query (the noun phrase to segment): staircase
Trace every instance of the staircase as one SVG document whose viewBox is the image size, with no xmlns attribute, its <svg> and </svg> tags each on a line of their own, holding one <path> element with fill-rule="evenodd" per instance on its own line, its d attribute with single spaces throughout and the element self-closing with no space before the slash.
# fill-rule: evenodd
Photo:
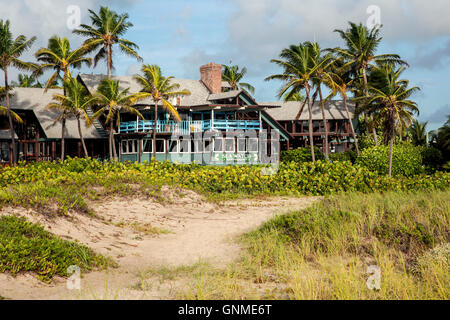
<svg viewBox="0 0 450 320">
<path fill-rule="evenodd" d="M 94 119 L 96 120 L 93 120 L 93 125 L 98 133 L 102 138 L 108 138 L 109 136 L 109 135 L 108 131 L 105 130 L 103 126 L 98 119 Z M 88 108 L 86 111 L 89 117 L 93 118 L 94 113 L 91 108 Z"/>
</svg>

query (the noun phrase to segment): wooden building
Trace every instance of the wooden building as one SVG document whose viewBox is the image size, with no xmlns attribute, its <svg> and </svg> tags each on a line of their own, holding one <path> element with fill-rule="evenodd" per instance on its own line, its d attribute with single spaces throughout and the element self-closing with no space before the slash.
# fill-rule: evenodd
<svg viewBox="0 0 450 320">
<path fill-rule="evenodd" d="M 45 108 L 52 100 L 55 93 L 61 94 L 64 92 L 59 89 L 49 89 L 45 94 L 43 89 L 37 88 L 16 88 L 12 91 L 11 100 L 11 109 L 19 115 L 24 123 L 15 123 L 14 128 L 16 136 L 16 159 L 19 161 L 49 161 L 59 159 L 61 155 L 61 143 L 62 127 L 61 122 L 56 120 L 60 114 L 58 111 L 49 110 Z M 87 127 L 82 119 L 82 131 L 88 150 L 89 156 L 96 158 L 104 158 L 107 152 L 107 133 L 100 123 L 96 122 L 93 126 Z M 65 133 L 65 152 L 67 156 L 74 157 L 83 157 L 84 155 L 78 131 L 77 122 L 75 118 L 68 118 L 66 122 Z M 10 154 L 7 150 L 12 150 L 9 127 L 7 117 L 1 117 L 0 122 L 0 163 L 9 163 L 11 159 Z"/>
<path fill-rule="evenodd" d="M 350 121 L 352 121 L 357 134 L 357 120 L 353 120 L 355 104 L 348 103 L 350 118 L 347 115 L 343 102 L 339 100 L 333 100 L 325 103 L 324 106 L 326 121 L 326 129 L 325 127 L 322 114 L 319 103 L 316 102 L 312 107 L 313 133 L 314 145 L 318 146 L 322 151 L 325 144 L 325 129 L 328 133 L 328 138 L 329 152 L 334 153 L 347 151 L 353 147 L 354 140 L 351 131 Z M 293 149 L 309 145 L 309 113 L 306 105 L 300 115 L 300 112 L 302 103 L 291 101 L 289 102 L 276 102 L 260 103 L 260 105 L 270 105 L 271 107 L 265 111 L 282 126 L 293 138 L 288 141 L 282 142 L 281 150 Z M 279 108 L 272 108 L 277 105 Z"/>
</svg>

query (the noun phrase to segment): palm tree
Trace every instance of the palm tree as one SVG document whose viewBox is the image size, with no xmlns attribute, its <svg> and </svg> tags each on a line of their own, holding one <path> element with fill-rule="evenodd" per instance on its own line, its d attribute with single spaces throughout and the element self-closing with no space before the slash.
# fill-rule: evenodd
<svg viewBox="0 0 450 320">
<path fill-rule="evenodd" d="M 90 96 L 86 88 L 75 79 L 72 78 L 67 80 L 64 84 L 66 95 L 58 94 L 54 94 L 53 97 L 54 102 L 50 103 L 46 108 L 62 111 L 61 116 L 56 119 L 56 121 L 66 120 L 69 116 L 74 116 L 77 120 L 79 136 L 84 150 L 85 157 L 89 157 L 81 128 L 81 119 L 83 118 L 87 125 L 91 125 L 92 121 L 86 111 L 94 104 L 96 100 L 94 97 Z"/>
<path fill-rule="evenodd" d="M 8 70 L 11 66 L 21 70 L 31 70 L 36 67 L 34 64 L 20 60 L 20 56 L 26 51 L 30 49 L 37 37 L 33 37 L 28 40 L 23 34 L 14 39 L 10 30 L 10 24 L 8 20 L 4 21 L 0 19 L 0 67 L 4 72 L 4 80 L 6 104 L 8 118 L 9 122 L 12 145 L 12 152 L 11 161 L 14 166 L 16 162 L 16 154 L 15 135 L 13 123 L 13 116 L 11 112 L 9 88 L 8 75 Z"/>
<path fill-rule="evenodd" d="M 427 136 L 428 134 L 426 130 L 427 122 L 420 123 L 419 121 L 415 120 L 412 125 L 410 129 L 411 139 L 412 139 L 412 143 L 417 146 L 422 146 L 427 144 Z"/>
<path fill-rule="evenodd" d="M 11 110 L 10 112 L 12 117 L 15 122 L 22 123 L 23 121 L 19 115 L 13 111 Z M 8 108 L 5 107 L 0 105 L 0 116 L 8 116 L 9 113 Z"/>
<path fill-rule="evenodd" d="M 43 63 L 39 67 L 36 73 L 41 73 L 47 70 L 54 70 L 54 72 L 45 85 L 45 91 L 47 91 L 50 86 L 54 85 L 57 79 L 62 79 L 63 83 L 69 80 L 71 76 L 70 68 L 79 69 L 84 65 L 91 66 L 92 62 L 91 58 L 86 57 L 87 52 L 86 52 L 85 48 L 81 47 L 71 51 L 71 46 L 69 40 L 66 38 L 61 38 L 57 36 L 54 36 L 49 39 L 47 48 L 40 48 L 35 54 L 38 61 Z"/>
<path fill-rule="evenodd" d="M 97 52 L 94 58 L 94 67 L 96 66 L 99 60 L 106 59 L 107 63 L 107 74 L 109 79 L 111 74 L 111 69 L 113 69 L 112 53 L 112 48 L 114 44 L 118 44 L 121 51 L 127 55 L 137 58 L 139 62 L 143 60 L 136 52 L 139 48 L 136 44 L 126 39 L 121 38 L 129 28 L 133 26 L 132 22 L 127 21 L 129 17 L 126 13 L 120 15 L 106 7 L 101 7 L 98 14 L 89 9 L 91 22 L 92 26 L 81 24 L 81 28 L 73 31 L 74 33 L 89 38 L 84 42 L 83 47 L 89 52 L 97 51 Z"/>
<path fill-rule="evenodd" d="M 94 113 L 93 118 L 97 119 L 102 115 L 106 115 L 106 119 L 105 123 L 110 125 L 109 134 L 109 153 L 111 159 L 117 159 L 117 154 L 114 139 L 114 124 L 118 127 L 120 127 L 120 112 L 126 112 L 134 114 L 138 116 L 142 119 L 144 119 L 141 113 L 135 108 L 133 106 L 138 99 L 137 94 L 129 94 L 129 88 L 120 91 L 119 85 L 119 81 L 112 80 L 106 78 L 101 81 L 95 95 L 96 101 L 101 107 L 98 111 Z"/>
<path fill-rule="evenodd" d="M 351 69 L 343 67 L 342 59 L 336 58 L 332 66 L 333 70 L 333 75 L 335 85 L 332 91 L 332 95 L 336 95 L 338 91 L 340 95 L 341 95 L 346 113 L 348 121 L 349 119 L 352 136 L 354 140 L 357 156 L 359 156 L 359 146 L 355 131 L 353 124 L 353 119 L 350 115 L 348 107 L 348 96 L 347 92 L 352 89 L 353 85 L 353 80 L 351 76 Z"/>
<path fill-rule="evenodd" d="M 13 81 L 12 84 L 12 86 L 16 87 L 29 88 L 42 88 L 42 84 L 38 81 L 34 75 L 19 74 L 18 77 L 18 82 Z"/>
<path fill-rule="evenodd" d="M 324 55 L 325 50 L 322 50 L 317 42 L 307 42 L 306 44 L 310 49 L 313 54 L 312 60 L 315 66 L 319 66 L 315 70 L 313 77 L 313 83 L 317 90 L 319 95 L 320 105 L 324 129 L 325 139 L 325 144 L 323 147 L 325 157 L 328 161 L 329 157 L 328 154 L 328 126 L 325 114 L 325 102 L 329 98 L 324 99 L 322 92 L 322 84 L 323 84 L 333 90 L 337 85 L 334 80 L 333 74 L 331 68 L 334 62 L 333 56 L 329 53 Z"/>
<path fill-rule="evenodd" d="M 393 145 L 396 133 L 400 132 L 411 125 L 413 113 L 419 113 L 417 103 L 409 99 L 414 92 L 421 90 L 417 87 L 408 88 L 408 81 L 398 79 L 406 67 L 402 66 L 396 71 L 392 65 L 386 65 L 374 70 L 379 76 L 380 80 L 376 88 L 372 86 L 369 87 L 370 97 L 361 97 L 366 100 L 362 108 L 363 112 L 376 112 L 376 117 L 375 121 L 379 121 L 383 123 L 384 137 L 385 143 L 389 142 L 389 169 L 388 173 L 390 177 L 392 173 L 392 159 Z"/>
<path fill-rule="evenodd" d="M 13 121 L 20 123 L 24 122 L 23 121 L 18 114 L 11 110 L 11 116 L 13 117 Z M 0 87 L 0 102 L 2 102 L 6 97 L 6 92 L 5 87 Z M 8 116 L 8 108 L 0 105 L 0 115 L 3 116 Z M 12 91 L 12 89 L 10 86 L 9 91 Z M 11 92 L 10 94 L 10 98 L 12 96 Z"/>
<path fill-rule="evenodd" d="M 349 22 L 350 28 L 345 31 L 341 30 L 335 30 L 345 42 L 347 48 L 335 48 L 330 50 L 345 60 L 345 66 L 351 67 L 351 68 L 355 74 L 355 79 L 362 76 L 365 96 L 369 97 L 369 86 L 367 78 L 367 71 L 372 68 L 373 63 L 386 62 L 408 65 L 405 61 L 401 60 L 399 55 L 393 54 L 389 54 L 375 55 L 378 47 L 382 39 L 379 34 L 380 32 L 380 28 L 375 26 L 370 30 L 361 23 L 358 25 L 352 22 Z M 375 126 L 372 125 L 372 132 L 376 146 L 378 142 Z M 366 117 L 366 125 L 367 123 L 367 115 Z"/>
<path fill-rule="evenodd" d="M 162 75 L 160 67 L 156 65 L 143 65 L 142 70 L 143 75 L 136 75 L 135 78 L 142 88 L 142 92 L 139 93 L 139 99 L 152 98 L 154 105 L 154 118 L 153 143 L 153 157 L 156 161 L 156 127 L 158 119 L 158 104 L 161 102 L 163 109 L 169 112 L 176 121 L 181 121 L 181 120 L 176 108 L 169 101 L 170 98 L 174 97 L 190 95 L 190 91 L 184 89 L 180 90 L 180 85 L 176 83 L 171 83 L 171 81 L 174 77 L 170 76 L 166 77 Z"/>
<path fill-rule="evenodd" d="M 300 92 L 297 92 L 290 96 L 289 97 L 289 93 L 287 93 L 281 98 L 285 101 L 294 101 L 301 102 L 305 101 L 306 97 Z"/>
<path fill-rule="evenodd" d="M 232 90 L 237 90 L 238 88 L 247 90 L 252 94 L 254 94 L 255 90 L 255 88 L 251 85 L 247 83 L 241 81 L 247 72 L 247 70 L 244 66 L 239 72 L 239 66 L 235 65 L 232 65 L 232 61 L 230 61 L 230 65 L 224 65 L 224 68 L 222 74 L 222 79 L 227 82 L 228 82 Z"/>
<path fill-rule="evenodd" d="M 71 78 L 70 68 L 80 68 L 84 65 L 91 66 L 92 62 L 90 58 L 85 57 L 87 51 L 82 47 L 72 50 L 68 38 L 60 38 L 57 36 L 52 36 L 48 42 L 48 47 L 39 49 L 35 54 L 38 61 L 42 63 L 36 71 L 35 74 L 41 74 L 46 70 L 54 70 L 54 72 L 47 82 L 44 91 L 45 92 L 51 87 L 55 85 L 55 81 L 61 78 L 63 82 L 64 94 L 66 89 L 64 83 Z M 64 116 L 60 118 L 62 126 L 61 141 L 61 160 L 64 160 L 65 154 L 65 127 L 67 116 Z"/>
<path fill-rule="evenodd" d="M 324 66 L 325 62 L 316 65 L 313 60 L 314 54 L 308 44 L 304 43 L 305 44 L 292 45 L 288 48 L 283 49 L 280 55 L 280 59 L 273 59 L 270 61 L 283 68 L 283 73 L 272 75 L 265 78 L 265 81 L 276 79 L 284 82 L 278 93 L 278 98 L 284 97 L 285 101 L 289 101 L 292 96 L 299 93 L 301 90 L 305 90 L 306 96 L 305 102 L 308 106 L 309 118 L 309 139 L 312 157 L 312 161 L 315 161 L 315 157 L 313 141 L 313 134 L 311 95 L 312 84 L 311 82 L 316 70 Z"/>
</svg>

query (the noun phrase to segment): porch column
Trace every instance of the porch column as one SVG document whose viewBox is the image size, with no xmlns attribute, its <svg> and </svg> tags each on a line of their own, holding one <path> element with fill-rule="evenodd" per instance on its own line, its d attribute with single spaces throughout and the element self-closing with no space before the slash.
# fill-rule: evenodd
<svg viewBox="0 0 450 320">
<path fill-rule="evenodd" d="M 9 161 L 10 165 L 12 165 L 13 151 L 12 142 L 10 142 L 9 145 L 9 154 L 10 152 Z"/>
<path fill-rule="evenodd" d="M 138 162 L 141 163 L 142 147 L 142 141 L 143 141 L 142 139 L 138 139 Z"/>
<path fill-rule="evenodd" d="M 52 141 L 51 144 L 52 161 L 55 160 L 56 160 L 56 141 Z"/>
<path fill-rule="evenodd" d="M 259 118 L 260 128 L 260 132 L 262 129 L 262 119 L 261 110 L 259 110 Z"/>
</svg>

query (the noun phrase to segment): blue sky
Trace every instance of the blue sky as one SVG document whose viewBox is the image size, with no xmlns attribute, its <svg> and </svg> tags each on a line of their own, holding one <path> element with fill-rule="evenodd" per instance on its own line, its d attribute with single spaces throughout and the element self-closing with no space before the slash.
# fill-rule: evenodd
<svg viewBox="0 0 450 320">
<path fill-rule="evenodd" d="M 31 52 L 45 45 L 48 37 L 54 34 L 68 37 L 75 46 L 81 44 L 83 39 L 73 35 L 66 25 L 68 16 L 66 7 L 75 4 L 81 8 L 81 23 L 89 23 L 87 8 L 98 9 L 100 5 L 107 5 L 119 12 L 128 12 L 134 26 L 125 37 L 140 45 L 139 53 L 144 59 L 144 63 L 160 64 L 165 74 L 181 78 L 199 79 L 199 66 L 209 62 L 238 64 L 248 68 L 247 82 L 252 83 L 256 88 L 255 96 L 258 101 L 275 101 L 280 83 L 263 81 L 266 76 L 279 71 L 269 62 L 287 45 L 315 39 L 324 47 L 331 47 L 343 44 L 332 30 L 345 28 L 348 20 L 365 23 L 370 16 L 366 11 L 370 5 L 378 5 L 384 40 L 378 53 L 398 53 L 411 64 L 404 76 L 410 79 L 412 85 L 419 85 L 422 90 L 413 98 L 418 102 L 421 113 L 419 117 L 420 121 L 429 121 L 429 130 L 440 127 L 450 112 L 450 48 L 450 0 L 427 1 L 423 0 L 372 1 L 358 0 L 227 0 L 197 0 L 193 1 L 169 0 L 164 1 L 116 0 L 110 1 L 88 0 L 0 0 L 0 19 L 11 19 L 13 34 L 37 35 L 38 39 Z M 114 58 L 116 75 L 130 75 L 139 71 L 140 64 L 131 58 L 117 53 Z M 100 63 L 96 70 L 83 68 L 82 72 L 106 73 L 105 63 Z M 31 53 L 25 58 L 34 60 Z M 13 71 L 13 80 L 18 72 Z"/>
</svg>

